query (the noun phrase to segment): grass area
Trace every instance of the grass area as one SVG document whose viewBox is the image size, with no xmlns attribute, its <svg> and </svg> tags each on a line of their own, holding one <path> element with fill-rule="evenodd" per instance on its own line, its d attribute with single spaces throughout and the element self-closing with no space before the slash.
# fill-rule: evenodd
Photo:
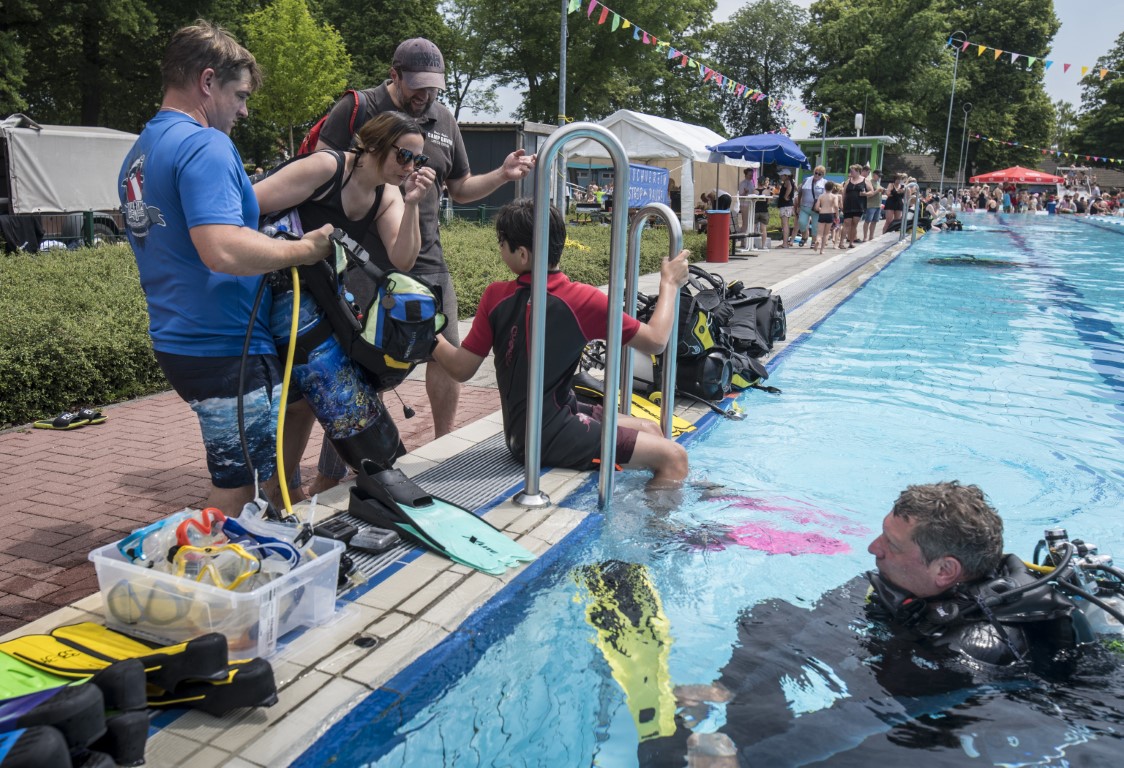
<svg viewBox="0 0 1124 768">
<path fill-rule="evenodd" d="M 148 317 L 132 250 L 125 244 L 6 257 L 0 264 L 0 306 L 4 307 L 4 323 L 0 324 L 0 426 L 22 424 L 68 409 L 114 403 L 165 390 L 167 384 L 152 354 L 148 331 Z M 494 227 L 457 221 L 442 228 L 442 243 L 457 292 L 461 317 L 472 317 L 483 289 L 492 281 L 510 279 L 510 273 L 499 259 Z M 610 230 L 600 226 L 571 227 L 561 266 L 575 279 L 599 285 L 607 282 Z M 667 229 L 648 228 L 641 242 L 641 272 L 655 271 L 668 250 Z M 705 254 L 705 236 L 685 232 L 685 244 L 699 259 Z"/>
</svg>

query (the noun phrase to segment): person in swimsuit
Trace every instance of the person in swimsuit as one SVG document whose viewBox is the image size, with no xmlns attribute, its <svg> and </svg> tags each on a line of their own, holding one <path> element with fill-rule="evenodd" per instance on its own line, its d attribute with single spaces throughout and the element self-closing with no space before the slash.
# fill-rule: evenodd
<svg viewBox="0 0 1124 768">
<path fill-rule="evenodd" d="M 818 197 L 813 207 L 814 212 L 818 214 L 819 235 L 818 240 L 818 252 L 822 254 L 825 242 L 830 234 L 831 228 L 838 212 L 838 199 L 835 193 L 836 186 L 834 182 L 828 181 L 825 186 L 825 193 Z"/>
<path fill-rule="evenodd" d="M 524 197 L 502 207 L 496 218 L 500 257 L 516 276 L 515 280 L 494 282 L 483 293 L 470 331 L 459 349 L 441 337 L 433 357 L 454 379 L 463 382 L 472 377 L 491 351 L 494 355 L 507 447 L 516 460 L 523 461 L 526 431 L 529 313 L 535 202 Z M 559 267 L 566 238 L 565 220 L 553 205 L 550 212 L 546 323 L 550 331 L 546 336 L 541 458 L 544 465 L 590 470 L 600 461 L 601 406 L 583 407 L 577 402 L 572 383 L 587 341 L 607 337 L 609 298 L 597 288 L 570 280 Z M 618 417 L 616 463 L 653 471 L 650 488 L 678 487 L 688 474 L 687 451 L 677 442 L 664 437 L 656 423 L 624 415 Z M 673 314 L 674 297 L 687 280 L 688 250 L 662 262 L 658 302 L 648 324 L 624 314 L 622 343 L 647 354 L 662 354 L 676 318 Z"/>
<path fill-rule="evenodd" d="M 889 232 L 893 223 L 902 219 L 904 192 L 904 174 L 897 174 L 894 179 L 890 181 L 886 189 L 887 197 L 885 204 L 885 222 L 881 233 L 885 234 Z"/>
<path fill-rule="evenodd" d="M 795 210 L 794 206 L 796 191 L 791 169 L 785 168 L 780 171 L 780 184 L 777 199 L 777 203 L 782 229 L 782 237 L 781 248 L 793 246 L 794 227 L 796 222 L 794 218 Z"/>
<path fill-rule="evenodd" d="M 847 248 L 853 248 L 856 241 L 861 242 L 858 236 L 858 225 L 864 214 L 866 203 L 865 199 L 870 190 L 870 186 L 862 174 L 862 166 L 858 164 L 852 164 L 849 168 L 849 177 L 843 186 L 843 218 L 845 227 L 843 236 L 847 241 Z"/>
</svg>

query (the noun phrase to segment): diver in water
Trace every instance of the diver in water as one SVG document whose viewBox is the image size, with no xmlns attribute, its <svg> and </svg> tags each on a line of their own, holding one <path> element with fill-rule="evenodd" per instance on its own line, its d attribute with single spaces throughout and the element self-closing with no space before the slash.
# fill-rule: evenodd
<svg viewBox="0 0 1124 768">
<path fill-rule="evenodd" d="M 1003 554 L 1003 523 L 977 486 L 945 482 L 907 487 L 884 520 L 882 533 L 868 546 L 877 568 L 823 595 L 813 611 L 779 600 L 769 600 L 744 611 L 738 621 L 738 641 L 718 680 L 710 685 L 676 686 L 677 709 L 674 732 L 640 740 L 640 765 L 682 765 L 686 754 L 692 766 L 718 768 L 746 765 L 867 765 L 871 759 L 891 759 L 901 743 L 935 738 L 944 749 L 984 752 L 1002 758 L 1009 744 L 993 732 L 967 735 L 955 717 L 972 717 L 971 707 L 989 699 L 984 690 L 1034 687 L 1030 671 L 1047 680 L 1070 674 L 1077 659 L 1075 649 L 1095 639 L 1083 614 L 1054 579 L 1038 578 L 1018 557 Z M 1055 748 L 1057 717 L 1052 715 L 1023 734 L 1024 749 L 1036 737 L 1043 752 Z M 692 730 L 724 704 L 724 724 L 713 733 Z M 1057 582 L 1063 581 L 1071 559 L 1051 560 Z"/>
<path fill-rule="evenodd" d="M 963 231 L 963 225 L 954 212 L 947 212 L 943 221 L 933 221 L 933 228 L 945 231 Z"/>
</svg>

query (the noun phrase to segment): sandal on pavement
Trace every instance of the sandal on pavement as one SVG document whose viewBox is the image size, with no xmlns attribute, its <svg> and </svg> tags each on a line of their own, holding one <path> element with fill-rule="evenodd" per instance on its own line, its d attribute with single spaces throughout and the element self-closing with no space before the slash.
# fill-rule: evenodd
<svg viewBox="0 0 1124 768">
<path fill-rule="evenodd" d="M 55 430 L 67 430 L 79 428 L 85 426 L 90 423 L 89 419 L 81 416 L 80 413 L 72 412 L 63 412 L 53 419 L 45 419 L 33 422 L 33 428 Z"/>
</svg>

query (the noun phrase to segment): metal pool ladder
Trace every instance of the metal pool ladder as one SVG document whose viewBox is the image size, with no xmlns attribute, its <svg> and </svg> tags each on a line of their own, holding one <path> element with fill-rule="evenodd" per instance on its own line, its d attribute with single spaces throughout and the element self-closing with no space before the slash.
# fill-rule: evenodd
<svg viewBox="0 0 1124 768">
<path fill-rule="evenodd" d="M 617 204 L 613 208 L 611 222 L 608 297 L 608 324 L 605 367 L 601 454 L 598 494 L 601 508 L 606 505 L 612 493 L 618 411 L 631 407 L 632 375 L 631 357 L 622 366 L 622 313 L 625 309 L 625 259 L 620 258 L 627 253 L 629 307 L 630 315 L 636 311 L 636 288 L 639 272 L 639 247 L 642 230 L 649 216 L 664 218 L 669 227 L 672 257 L 682 248 L 682 227 L 670 209 L 662 204 L 647 205 L 639 211 L 633 225 L 631 248 L 627 236 L 628 215 L 627 194 L 630 187 L 630 170 L 626 152 L 618 137 L 595 123 L 579 122 L 558 128 L 544 143 L 537 154 L 542 164 L 536 176 L 530 318 L 528 333 L 530 350 L 525 437 L 525 486 L 512 500 L 518 505 L 531 508 L 547 507 L 552 501 L 540 489 L 542 414 L 544 391 L 545 334 L 549 245 L 549 204 L 553 166 L 563 146 L 570 141 L 585 139 L 597 140 L 608 152 L 613 164 Z M 677 325 L 668 344 L 662 382 L 664 399 L 661 410 L 661 426 L 665 435 L 670 437 L 674 407 L 674 353 L 677 336 Z M 620 388 L 610 386 L 610 382 L 621 382 Z"/>
</svg>

